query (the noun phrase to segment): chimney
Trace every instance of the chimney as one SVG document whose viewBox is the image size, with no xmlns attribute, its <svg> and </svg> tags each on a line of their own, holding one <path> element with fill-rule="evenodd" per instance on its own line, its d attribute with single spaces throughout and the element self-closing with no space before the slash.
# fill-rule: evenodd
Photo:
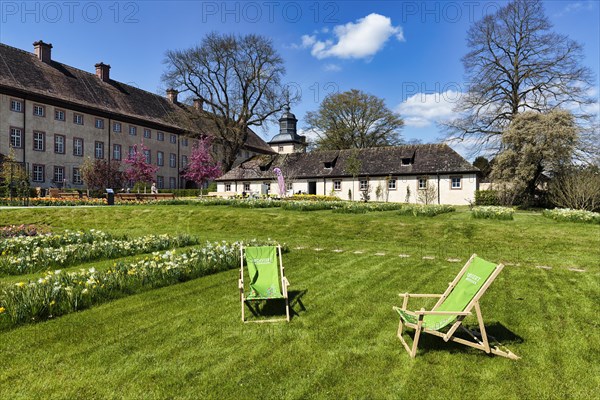
<svg viewBox="0 0 600 400">
<path fill-rule="evenodd" d="M 38 58 L 40 60 L 45 63 L 49 64 L 51 61 L 51 54 L 52 44 L 46 43 L 41 40 L 40 40 L 33 43 L 34 47 L 34 53 Z"/>
<path fill-rule="evenodd" d="M 197 99 L 194 99 L 193 104 L 194 108 L 199 111 L 202 111 L 203 107 L 203 100 L 199 98 L 195 98 Z"/>
<path fill-rule="evenodd" d="M 167 97 L 172 103 L 176 103 L 178 102 L 177 98 L 178 94 L 178 91 L 172 88 L 168 89 L 167 88 L 166 94 L 167 92 Z"/>
<path fill-rule="evenodd" d="M 105 64 L 102 62 L 95 64 L 97 77 L 99 78 L 104 82 L 109 82 L 110 80 L 110 65 Z"/>
</svg>

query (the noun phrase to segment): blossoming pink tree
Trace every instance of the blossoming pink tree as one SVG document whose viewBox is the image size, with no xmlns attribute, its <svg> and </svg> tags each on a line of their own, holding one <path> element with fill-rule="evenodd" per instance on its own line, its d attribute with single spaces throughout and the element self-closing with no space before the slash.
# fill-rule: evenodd
<svg viewBox="0 0 600 400">
<path fill-rule="evenodd" d="M 217 178 L 221 175 L 221 168 L 218 162 L 214 160 L 210 151 L 211 145 L 211 140 L 208 136 L 198 141 L 198 142 L 194 147 L 190 156 L 190 161 L 186 167 L 186 171 L 183 177 L 196 183 L 200 189 L 201 189 L 203 184 L 207 181 Z M 200 195 L 203 192 L 200 190 Z"/>
<path fill-rule="evenodd" d="M 158 168 L 157 166 L 154 166 L 147 162 L 145 153 L 150 150 L 142 143 L 139 145 L 133 145 L 133 151 L 128 156 L 124 163 L 130 165 L 125 171 L 125 175 L 127 179 L 133 182 L 133 184 L 140 182 L 146 184 L 153 181 Z M 144 193 L 145 191 L 145 185 L 144 187 Z"/>
</svg>

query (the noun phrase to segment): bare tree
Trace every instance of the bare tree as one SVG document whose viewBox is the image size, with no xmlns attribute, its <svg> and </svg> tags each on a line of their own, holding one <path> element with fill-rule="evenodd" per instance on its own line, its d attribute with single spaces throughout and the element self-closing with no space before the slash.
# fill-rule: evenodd
<svg viewBox="0 0 600 400">
<path fill-rule="evenodd" d="M 433 204 L 437 201 L 438 191 L 435 185 L 431 184 L 427 180 L 426 188 L 417 190 L 417 201 L 423 204 Z"/>
<path fill-rule="evenodd" d="M 355 89 L 345 92 L 328 95 L 323 101 L 317 111 L 307 113 L 306 119 L 309 130 L 317 135 L 315 146 L 320 149 L 333 150 L 355 148 L 365 148 L 401 144 L 399 132 L 404 123 L 400 116 L 388 109 L 385 105 L 384 100 Z"/>
<path fill-rule="evenodd" d="M 576 209 L 582 209 L 590 211 L 596 211 L 600 210 L 600 172 L 598 168 L 590 167 L 585 168 L 573 168 L 563 172 L 550 184 L 549 195 L 551 202 L 560 207 Z"/>
<path fill-rule="evenodd" d="M 207 35 L 199 45 L 185 50 L 167 50 L 165 61 L 166 69 L 162 79 L 166 84 L 184 94 L 188 94 L 191 100 L 197 99 L 204 105 L 196 109 L 191 107 L 183 109 L 178 119 L 187 121 L 191 126 L 192 130 L 212 136 L 222 155 L 222 164 L 224 171 L 228 171 L 232 166 L 239 151 L 247 140 L 249 126 L 260 126 L 272 116 L 281 111 L 284 105 L 295 100 L 290 98 L 287 89 L 282 86 L 281 80 L 285 72 L 282 59 L 274 48 L 270 40 L 258 35 L 237 36 L 229 34 L 222 35 L 214 32 Z M 189 129 L 189 125 L 183 125 Z"/>
<path fill-rule="evenodd" d="M 559 107 L 573 109 L 593 102 L 588 93 L 593 81 L 590 69 L 580 64 L 583 57 L 581 45 L 565 36 L 551 31 L 552 26 L 544 12 L 541 0 L 513 0 L 495 13 L 475 22 L 468 31 L 468 46 L 470 50 L 462 59 L 467 79 L 467 89 L 454 110 L 460 114 L 459 118 L 444 123 L 450 136 L 459 139 L 474 139 L 480 146 L 487 145 L 501 146 L 500 137 L 516 115 L 527 110 L 543 112 Z M 582 112 L 575 116 L 584 118 L 589 116 Z"/>
</svg>

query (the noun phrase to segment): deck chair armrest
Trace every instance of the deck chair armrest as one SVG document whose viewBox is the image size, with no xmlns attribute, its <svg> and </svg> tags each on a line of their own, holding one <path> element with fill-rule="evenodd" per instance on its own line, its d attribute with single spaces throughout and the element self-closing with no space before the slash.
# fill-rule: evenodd
<svg viewBox="0 0 600 400">
<path fill-rule="evenodd" d="M 238 288 L 243 290 L 244 287 L 243 282 L 240 278 L 238 281 Z"/>
<path fill-rule="evenodd" d="M 285 286 L 290 286 L 289 280 L 285 277 L 283 277 L 283 281 Z"/>
<path fill-rule="evenodd" d="M 419 298 L 417 297 L 424 298 L 438 298 L 442 297 L 442 294 L 423 294 L 403 293 L 399 293 L 398 296 L 403 297 L 414 297 Z"/>
<path fill-rule="evenodd" d="M 415 311 L 414 314 L 418 316 L 419 315 L 447 315 L 466 316 L 471 315 L 471 312 L 445 311 Z"/>
</svg>

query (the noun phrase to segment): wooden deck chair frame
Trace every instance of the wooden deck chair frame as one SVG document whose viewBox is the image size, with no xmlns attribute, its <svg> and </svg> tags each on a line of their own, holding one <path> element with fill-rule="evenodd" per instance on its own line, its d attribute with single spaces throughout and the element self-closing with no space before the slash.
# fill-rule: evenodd
<svg viewBox="0 0 600 400">
<path fill-rule="evenodd" d="M 504 351 L 497 347 L 491 347 L 489 343 L 488 336 L 486 332 L 480 307 L 479 300 L 504 267 L 504 264 L 498 264 L 485 283 L 475 295 L 462 312 L 446 311 L 435 311 L 444 301 L 449 295 L 467 270 L 476 255 L 474 253 L 443 294 L 418 294 L 400 293 L 399 296 L 403 298 L 403 303 L 401 308 L 395 308 L 401 310 L 407 314 L 414 316 L 418 321 L 416 324 L 400 319 L 397 335 L 411 358 L 415 358 L 420 336 L 422 332 L 434 335 L 442 338 L 445 342 L 452 341 L 481 350 L 485 352 L 515 360 L 520 358 L 507 349 Z M 454 315 L 458 318 L 445 333 L 422 326 L 425 315 Z M 423 308 L 415 312 L 407 310 L 408 302 L 409 298 L 440 298 L 431 310 L 427 311 Z M 461 323 L 467 316 L 472 315 L 471 310 L 474 308 L 479 327 L 480 335 L 468 329 Z M 409 327 L 415 330 L 412 348 L 403 337 L 404 327 Z M 454 334 L 459 327 L 471 336 L 473 341 L 455 337 Z"/>
<path fill-rule="evenodd" d="M 245 317 L 245 306 L 248 302 L 248 307 L 252 308 L 249 303 L 255 301 L 263 301 L 263 299 L 248 299 L 245 297 L 244 286 L 244 264 L 245 260 L 244 253 L 244 246 L 240 246 L 240 276 L 238 284 L 240 292 L 241 306 L 241 314 L 242 322 L 246 323 L 250 322 L 263 323 L 271 322 L 290 321 L 290 310 L 288 294 L 288 287 L 290 284 L 284 273 L 284 269 L 282 260 L 281 245 L 276 245 L 279 264 L 279 274 L 281 281 L 281 285 L 283 297 L 285 303 L 286 319 L 282 318 L 247 321 Z"/>
</svg>

